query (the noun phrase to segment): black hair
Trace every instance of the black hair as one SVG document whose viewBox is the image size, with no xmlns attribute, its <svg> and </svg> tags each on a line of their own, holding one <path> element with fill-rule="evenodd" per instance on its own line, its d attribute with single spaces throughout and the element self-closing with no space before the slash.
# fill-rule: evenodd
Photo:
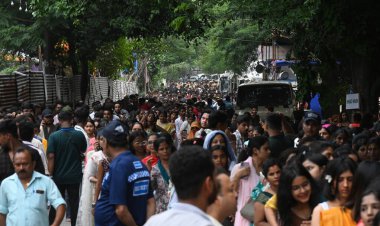
<svg viewBox="0 0 380 226">
<path fill-rule="evenodd" d="M 15 153 L 24 153 L 22 152 L 28 153 L 31 157 L 32 162 L 36 161 L 36 157 L 33 151 L 32 150 L 32 149 L 25 145 L 22 145 L 18 147 L 15 151 Z"/>
<path fill-rule="evenodd" d="M 238 157 L 238 163 L 245 161 L 247 158 L 253 155 L 253 150 L 254 148 L 261 149 L 259 148 L 267 142 L 268 142 L 268 138 L 264 136 L 258 136 L 248 139 L 248 146 L 245 150 L 241 151 Z"/>
<path fill-rule="evenodd" d="M 333 126 L 331 125 L 328 127 L 323 127 L 320 129 L 325 129 L 326 131 L 330 136 L 333 135 L 334 131 L 335 133 Z"/>
<path fill-rule="evenodd" d="M 97 103 L 93 105 L 93 110 L 96 112 L 100 111 L 101 109 L 102 111 L 102 105 L 99 103 Z"/>
<path fill-rule="evenodd" d="M 332 148 L 334 149 L 335 147 L 333 143 L 326 141 L 316 141 L 314 142 L 313 142 L 309 145 L 310 151 L 317 153 L 323 153 L 326 149 L 331 147 Z"/>
<path fill-rule="evenodd" d="M 45 173 L 45 169 L 43 164 L 42 159 L 38 151 L 35 149 L 26 145 L 22 145 L 16 149 L 15 152 L 17 153 L 26 152 L 30 154 L 31 156 L 32 162 L 35 161 L 36 163 L 34 170 L 44 175 Z"/>
<path fill-rule="evenodd" d="M 95 125 L 95 121 L 93 120 L 89 117 L 85 120 L 85 124 L 87 124 L 89 122 L 94 125 Z"/>
<path fill-rule="evenodd" d="M 211 129 L 216 129 L 219 122 L 220 123 L 227 123 L 228 118 L 226 113 L 222 111 L 218 111 L 211 113 L 209 116 L 208 123 L 208 127 Z"/>
<path fill-rule="evenodd" d="M 371 160 L 376 161 L 378 161 L 380 158 L 380 137 L 376 136 L 377 137 L 373 137 L 368 141 L 368 145 L 372 145 L 372 144 L 376 146 L 377 147 L 376 149 L 377 153 L 372 153 L 372 156 L 370 156 Z M 373 151 L 375 151 L 374 149 Z"/>
<path fill-rule="evenodd" d="M 318 141 L 317 137 L 313 136 L 306 136 L 308 137 L 304 137 L 299 140 L 299 144 L 300 146 L 305 145 L 307 145 L 307 143 L 313 143 L 317 141 Z"/>
<path fill-rule="evenodd" d="M 249 124 L 250 122 L 250 117 L 248 115 L 244 114 L 243 115 L 239 115 L 236 119 L 237 124 L 240 124 L 245 122 L 245 123 Z"/>
<path fill-rule="evenodd" d="M 36 123 L 36 121 L 35 116 L 31 113 L 25 113 L 27 114 L 23 114 L 18 116 L 14 119 L 16 123 L 16 124 L 22 121 L 33 121 L 31 122 Z"/>
<path fill-rule="evenodd" d="M 102 112 L 95 112 L 94 117 L 95 118 L 101 118 L 99 119 L 103 118 L 103 116 Z"/>
<path fill-rule="evenodd" d="M 327 165 L 329 160 L 328 161 L 327 157 L 319 153 L 315 153 L 310 151 L 305 151 L 301 153 L 298 156 L 299 163 L 301 164 L 307 160 L 308 160 L 313 163 L 319 166 L 320 167 L 326 166 Z"/>
<path fill-rule="evenodd" d="M 269 170 L 270 167 L 277 166 L 281 169 L 281 167 L 279 163 L 276 159 L 272 158 L 270 158 L 265 161 L 264 162 L 262 166 L 262 172 L 265 177 L 266 178 L 267 178 Z"/>
<path fill-rule="evenodd" d="M 380 226 L 380 210 L 376 215 L 374 219 L 373 218 L 373 222 L 372 226 Z"/>
<path fill-rule="evenodd" d="M 288 160 L 290 155 L 294 154 L 295 156 L 297 153 L 297 149 L 295 148 L 288 148 L 283 151 L 282 151 L 278 157 L 278 161 L 281 167 L 285 167 L 283 166 L 287 165 L 287 160 Z"/>
<path fill-rule="evenodd" d="M 362 200 L 365 196 L 373 194 L 378 201 L 380 202 L 380 178 L 379 176 L 375 178 L 374 178 L 373 182 L 360 194 L 360 199 L 359 199 L 355 209 L 354 210 L 354 220 L 358 222 L 360 219 L 360 212 L 361 208 Z"/>
<path fill-rule="evenodd" d="M 253 131 L 256 131 L 261 135 L 265 134 L 264 133 L 264 129 L 260 126 L 253 126 Z"/>
<path fill-rule="evenodd" d="M 202 147 L 191 145 L 193 146 L 184 146 L 177 152 L 172 155 L 169 162 L 169 170 L 171 174 L 171 179 L 176 189 L 177 194 L 179 199 L 183 200 L 187 200 L 196 198 L 200 195 L 201 188 L 206 178 L 209 177 L 213 178 L 214 172 L 214 165 L 212 160 L 208 153 L 201 148 Z"/>
<path fill-rule="evenodd" d="M 228 158 L 228 154 L 227 147 L 225 146 L 219 145 L 215 145 L 211 147 L 209 153 L 210 151 L 210 155 L 213 151 L 218 150 L 223 150 Z"/>
<path fill-rule="evenodd" d="M 24 101 L 21 105 L 21 110 L 28 109 L 33 109 L 33 104 L 27 101 L 25 103 Z"/>
<path fill-rule="evenodd" d="M 252 156 L 253 154 L 253 150 L 254 148 L 259 149 L 266 143 L 268 142 L 268 138 L 264 136 L 255 136 L 257 137 L 250 138 L 248 143 L 247 152 L 248 156 Z"/>
<path fill-rule="evenodd" d="M 277 195 L 277 207 L 280 218 L 283 226 L 292 226 L 292 217 L 293 215 L 291 211 L 292 207 L 296 206 L 297 202 L 294 198 L 292 194 L 292 186 L 293 180 L 297 177 L 301 176 L 306 177 L 310 184 L 311 188 L 311 193 L 308 204 L 311 210 L 313 210 L 315 206 L 319 205 L 320 200 L 320 196 L 318 187 L 309 173 L 302 165 L 298 164 L 292 164 L 282 169 L 279 184 Z"/>
<path fill-rule="evenodd" d="M 350 171 L 354 176 L 356 171 L 357 165 L 351 158 L 345 157 L 341 157 L 332 160 L 327 164 L 323 179 L 322 178 L 323 186 L 323 194 L 326 199 L 330 201 L 334 201 L 337 197 L 338 189 L 338 181 L 341 174 L 347 171 Z M 353 188 L 350 193 L 353 194 Z M 335 183 L 335 187 L 334 189 L 334 185 Z M 336 183 L 333 182 L 335 181 Z M 350 201 L 349 199 L 348 202 Z"/>
<path fill-rule="evenodd" d="M 19 132 L 19 136 L 21 140 L 31 142 L 34 136 L 34 124 L 30 122 L 26 121 L 21 121 L 18 126 Z"/>
<path fill-rule="evenodd" d="M 136 151 L 133 146 L 133 143 L 135 139 L 139 137 L 144 137 L 142 138 L 147 139 L 147 133 L 143 131 L 135 131 L 131 133 L 129 137 L 129 147 L 130 151 L 134 154 L 136 153 Z"/>
<path fill-rule="evenodd" d="M 354 137 L 352 143 L 353 148 L 356 153 L 357 153 L 361 146 L 366 145 L 367 145 L 369 140 L 369 136 L 368 135 L 364 133 L 361 133 L 355 136 Z"/>
<path fill-rule="evenodd" d="M 268 128 L 273 130 L 280 131 L 282 130 L 282 119 L 280 115 L 276 113 L 268 113 L 265 119 L 265 123 L 268 127 Z"/>
<path fill-rule="evenodd" d="M 75 110 L 74 115 L 76 119 L 77 122 L 81 123 L 85 123 L 89 115 L 89 110 L 83 106 L 80 107 L 76 109 Z"/>
<path fill-rule="evenodd" d="M 109 112 L 113 113 L 114 103 L 112 102 L 105 102 L 103 105 L 103 111 L 111 111 Z"/>
<path fill-rule="evenodd" d="M 170 152 L 172 153 L 176 151 L 176 150 L 173 144 L 171 137 L 166 136 L 162 135 L 161 136 L 160 135 L 154 143 L 154 145 L 153 143 L 154 149 L 157 153 L 159 148 L 159 147 L 161 143 L 167 143 L 170 148 Z"/>
<path fill-rule="evenodd" d="M 107 145 L 108 145 L 114 148 L 126 148 L 128 143 L 128 137 L 126 133 L 125 136 L 126 137 L 121 138 L 121 137 L 116 139 L 112 139 L 108 140 L 107 138 Z"/>
<path fill-rule="evenodd" d="M 350 145 L 346 144 L 343 145 L 339 147 L 334 150 L 333 155 L 334 158 L 343 157 L 349 157 L 349 155 L 356 155 L 358 159 L 359 159 L 359 158 L 356 152 L 353 151 Z"/>
<path fill-rule="evenodd" d="M 346 140 L 346 142 L 350 139 L 350 135 L 348 131 L 346 129 L 342 128 L 341 128 L 337 130 L 336 130 L 333 135 L 334 143 L 337 136 L 338 137 L 340 135 L 341 135 L 345 136 Z"/>
<path fill-rule="evenodd" d="M 64 105 L 63 101 L 59 100 L 57 100 L 54 105 L 54 110 L 57 106 L 58 105 L 62 105 L 63 106 Z"/>
<path fill-rule="evenodd" d="M 230 158 L 227 148 L 227 146 L 218 145 L 214 145 L 216 146 L 213 146 L 208 150 L 207 151 L 210 155 L 212 159 L 212 155 L 213 151 L 218 150 L 222 150 L 226 157 L 227 161 L 226 168 L 224 169 L 228 171 L 229 164 L 227 164 L 231 161 Z"/>
<path fill-rule="evenodd" d="M 17 139 L 18 137 L 17 127 L 16 122 L 10 119 L 6 119 L 8 120 L 1 121 L 0 124 L 0 134 L 5 134 L 9 133 L 10 134 L 15 138 Z"/>
<path fill-rule="evenodd" d="M 61 121 L 71 121 L 73 118 L 73 116 L 71 112 L 65 111 L 61 111 L 58 115 L 58 119 Z"/>
<path fill-rule="evenodd" d="M 379 174 L 380 176 L 380 162 L 366 161 L 362 161 L 358 166 L 354 176 L 352 188 L 355 192 L 355 194 L 353 194 L 353 198 L 351 201 L 350 205 L 355 207 L 354 208 L 354 219 L 356 220 L 360 218 L 360 214 L 361 213 L 357 214 L 357 209 L 361 209 L 359 204 L 361 199 L 361 195 L 365 189 L 369 186 L 371 182 L 376 181 L 374 180 Z"/>
</svg>

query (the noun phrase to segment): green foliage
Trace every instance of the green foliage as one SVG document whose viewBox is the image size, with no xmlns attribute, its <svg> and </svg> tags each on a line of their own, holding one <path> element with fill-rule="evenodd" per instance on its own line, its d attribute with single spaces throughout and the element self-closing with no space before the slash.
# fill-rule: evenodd
<svg viewBox="0 0 380 226">
<path fill-rule="evenodd" d="M 133 67 L 132 46 L 128 40 L 124 38 L 121 38 L 115 42 L 108 43 L 97 49 L 96 58 L 94 62 L 90 65 L 94 68 L 98 69 L 101 75 L 115 78 L 119 76 L 119 73 L 125 69 L 131 71 Z"/>
<path fill-rule="evenodd" d="M 6 75 L 11 74 L 19 68 L 20 66 L 15 65 L 10 67 L 4 68 L 4 69 L 0 71 L 0 75 Z"/>
<path fill-rule="evenodd" d="M 228 66 L 227 68 L 226 60 L 224 56 L 226 55 L 225 51 L 218 48 L 217 44 L 215 40 L 211 40 L 205 44 L 204 45 L 202 50 L 203 50 L 198 58 L 197 63 L 202 70 L 204 72 L 210 74 L 218 73 L 222 73 L 227 70 L 229 70 Z"/>
</svg>

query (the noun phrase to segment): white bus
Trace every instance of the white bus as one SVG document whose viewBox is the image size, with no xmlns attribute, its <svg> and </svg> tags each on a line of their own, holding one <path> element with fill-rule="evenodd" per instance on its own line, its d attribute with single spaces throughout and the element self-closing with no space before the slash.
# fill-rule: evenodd
<svg viewBox="0 0 380 226">
<path fill-rule="evenodd" d="M 267 111 L 266 107 L 270 106 L 274 108 L 274 112 L 278 112 L 283 114 L 293 119 L 293 112 L 296 106 L 295 96 L 290 82 L 278 81 L 263 81 L 259 82 L 244 83 L 238 87 L 236 105 L 236 109 L 239 114 L 243 114 L 245 112 L 250 112 L 252 107 L 256 106 L 258 109 L 258 113 L 260 117 L 264 115 Z"/>
</svg>

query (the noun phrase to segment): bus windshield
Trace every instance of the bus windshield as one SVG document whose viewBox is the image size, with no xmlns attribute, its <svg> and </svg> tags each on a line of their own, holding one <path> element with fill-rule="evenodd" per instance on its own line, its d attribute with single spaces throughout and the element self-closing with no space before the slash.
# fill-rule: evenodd
<svg viewBox="0 0 380 226">
<path fill-rule="evenodd" d="M 239 108 L 243 108 L 255 106 L 288 106 L 292 104 L 292 90 L 290 85 L 286 84 L 253 84 L 239 87 L 238 91 L 237 100 L 237 105 Z"/>
</svg>

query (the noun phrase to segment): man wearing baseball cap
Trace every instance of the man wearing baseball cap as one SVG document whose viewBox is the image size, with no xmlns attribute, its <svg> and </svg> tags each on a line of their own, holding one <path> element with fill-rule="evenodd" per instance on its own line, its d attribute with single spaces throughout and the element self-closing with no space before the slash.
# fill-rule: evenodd
<svg viewBox="0 0 380 226">
<path fill-rule="evenodd" d="M 321 138 L 319 135 L 319 131 L 321 128 L 321 120 L 320 116 L 316 113 L 312 111 L 306 111 L 304 115 L 302 127 L 303 133 L 302 137 L 296 138 L 294 141 L 295 147 L 296 145 L 304 143 L 301 141 L 306 139 L 305 138 L 309 139 L 320 140 Z"/>
<path fill-rule="evenodd" d="M 143 225 L 150 216 L 154 214 L 155 204 L 150 183 L 150 175 L 148 170 L 142 162 L 127 149 L 127 140 L 128 130 L 119 120 L 115 120 L 108 123 L 101 132 L 101 136 L 105 139 L 106 152 L 111 155 L 113 159 L 109 171 L 104 177 L 102 185 L 102 190 L 100 199 L 96 202 L 95 209 L 95 226 L 111 225 L 115 226 L 130 225 Z"/>
<path fill-rule="evenodd" d="M 40 131 L 39 136 L 43 139 L 44 139 L 48 140 L 50 135 L 51 134 L 57 130 L 57 125 L 56 127 L 53 123 L 53 112 L 51 109 L 47 108 L 42 111 L 42 119 L 40 127 Z"/>
</svg>

